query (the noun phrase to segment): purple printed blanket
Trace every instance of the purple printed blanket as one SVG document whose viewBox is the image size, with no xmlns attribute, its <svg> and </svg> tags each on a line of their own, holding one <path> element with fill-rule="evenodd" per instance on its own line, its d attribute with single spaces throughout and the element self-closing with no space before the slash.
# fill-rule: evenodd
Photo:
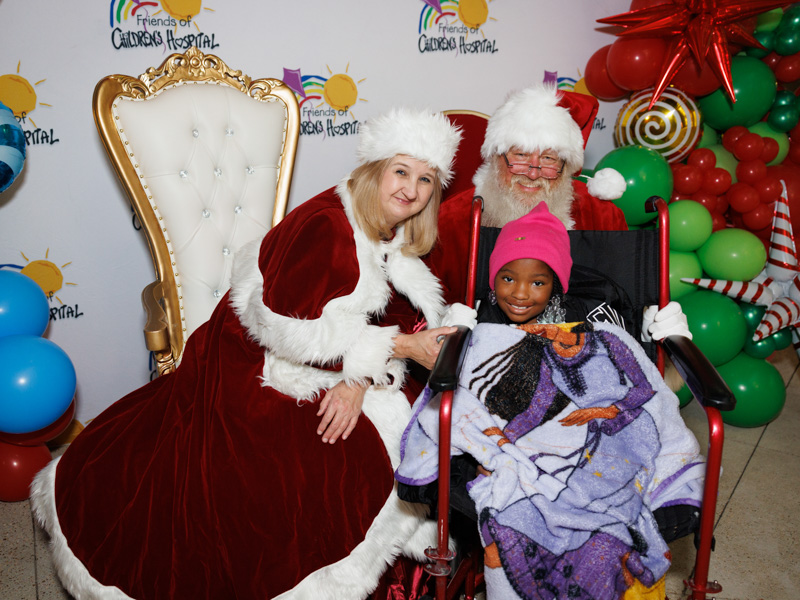
<svg viewBox="0 0 800 600">
<path fill-rule="evenodd" d="M 679 415 L 679 403 L 639 344 L 621 328 L 607 323 L 525 326 L 529 331 L 503 325 L 481 324 L 474 329 L 454 400 L 451 455 L 469 453 L 491 474 L 478 476 L 467 488 L 479 515 L 478 529 L 485 551 L 485 576 L 489 598 L 562 599 L 657 598 L 670 563 L 668 547 L 660 535 L 651 511 L 672 504 L 700 505 L 705 465 L 696 440 Z M 438 477 L 438 399 L 427 389 L 415 403 L 413 418 L 403 436 L 397 480 L 414 486 L 429 483 Z"/>
</svg>

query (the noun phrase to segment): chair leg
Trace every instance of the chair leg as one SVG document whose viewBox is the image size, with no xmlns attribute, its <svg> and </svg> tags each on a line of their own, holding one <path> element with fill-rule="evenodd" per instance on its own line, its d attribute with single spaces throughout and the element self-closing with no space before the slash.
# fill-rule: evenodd
<svg viewBox="0 0 800 600">
<path fill-rule="evenodd" d="M 723 424 L 720 411 L 714 408 L 706 407 L 709 426 L 709 443 L 700 527 L 700 539 L 697 551 L 694 573 L 693 577 L 684 582 L 692 591 L 691 600 L 706 600 L 707 594 L 715 594 L 721 592 L 722 588 L 716 581 L 708 582 L 709 567 L 718 492 L 724 434 Z"/>
</svg>

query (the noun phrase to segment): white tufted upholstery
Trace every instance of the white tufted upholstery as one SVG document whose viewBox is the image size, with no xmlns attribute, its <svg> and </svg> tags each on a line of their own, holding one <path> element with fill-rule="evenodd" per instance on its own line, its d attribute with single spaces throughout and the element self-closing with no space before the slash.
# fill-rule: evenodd
<svg viewBox="0 0 800 600">
<path fill-rule="evenodd" d="M 95 109 L 98 126 L 110 155 L 129 192 L 148 237 L 158 278 L 145 292 L 145 304 L 152 293 L 165 309 L 168 322 L 178 318 L 180 323 L 169 323 L 171 355 L 160 370 L 165 372 L 174 368 L 170 362 L 178 360 L 187 336 L 208 319 L 218 301 L 228 290 L 233 256 L 242 245 L 255 238 L 261 238 L 285 213 L 288 185 L 279 186 L 279 177 L 290 178 L 298 134 L 292 113 L 298 108 L 284 97 L 253 95 L 218 79 L 193 80 L 181 77 L 143 95 L 132 82 L 133 93 L 118 93 L 110 101 L 96 90 Z M 111 103 L 107 122 L 114 126 L 101 127 L 103 104 Z M 117 88 L 121 76 L 111 76 Z"/>
</svg>

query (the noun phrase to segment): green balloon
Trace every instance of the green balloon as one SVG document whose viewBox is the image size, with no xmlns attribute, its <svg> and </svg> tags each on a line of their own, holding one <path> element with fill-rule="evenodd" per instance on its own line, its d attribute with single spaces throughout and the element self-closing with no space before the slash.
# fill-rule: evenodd
<svg viewBox="0 0 800 600">
<path fill-rule="evenodd" d="M 628 224 L 639 225 L 653 220 L 657 215 L 645 213 L 645 201 L 652 196 L 658 196 L 668 200 L 672 193 L 673 180 L 671 168 L 667 162 L 657 151 L 638 145 L 630 145 L 616 148 L 604 156 L 595 167 L 597 171 L 603 168 L 612 168 L 620 172 L 628 185 L 622 197 L 613 201 L 623 212 Z"/>
<path fill-rule="evenodd" d="M 790 346 L 792 342 L 792 334 L 790 326 L 785 328 L 781 329 L 772 335 L 770 337 L 775 345 L 775 350 L 782 350 Z"/>
<path fill-rule="evenodd" d="M 785 10 L 779 24 L 778 29 L 795 28 L 800 27 L 800 6 L 795 4 Z"/>
<path fill-rule="evenodd" d="M 777 156 L 771 162 L 767 163 L 768 167 L 782 163 L 788 154 L 790 145 L 788 134 L 778 131 L 773 128 L 766 122 L 761 121 L 749 127 L 748 130 L 764 137 L 769 137 L 773 139 L 778 143 L 779 149 Z"/>
<path fill-rule="evenodd" d="M 698 257 L 704 271 L 712 279 L 739 281 L 748 281 L 754 278 L 764 267 L 767 257 L 766 249 L 760 239 L 752 233 L 743 229 L 733 228 L 728 228 L 714 232 L 709 238 L 697 251 Z"/>
<path fill-rule="evenodd" d="M 702 267 L 696 253 L 692 252 L 680 252 L 671 250 L 669 254 L 670 266 L 669 280 L 670 294 L 671 299 L 675 300 L 692 293 L 699 289 L 695 285 L 681 281 L 682 278 L 698 279 L 703 277 Z"/>
<path fill-rule="evenodd" d="M 700 290 L 678 300 L 687 319 L 695 343 L 713 365 L 720 365 L 729 361 L 741 351 L 747 338 L 747 325 L 738 304 L 730 298 L 708 290 Z"/>
<path fill-rule="evenodd" d="M 781 90 L 776 93 L 776 97 L 773 103 L 773 108 L 776 106 L 794 106 L 796 98 L 793 93 L 786 90 Z"/>
<path fill-rule="evenodd" d="M 688 405 L 692 400 L 693 396 L 687 385 L 684 383 L 680 389 L 675 393 L 678 398 L 679 402 L 679 407 L 682 408 Z"/>
<path fill-rule="evenodd" d="M 720 144 L 716 144 L 708 147 L 715 154 L 716 160 L 716 167 L 725 169 L 731 175 L 732 183 L 736 183 L 738 180 L 736 176 L 736 169 L 738 162 L 734 155 Z"/>
<path fill-rule="evenodd" d="M 708 148 L 715 145 L 719 144 L 719 136 L 718 132 L 707 124 L 703 123 L 703 130 L 702 135 L 696 147 L 699 148 Z"/>
<path fill-rule="evenodd" d="M 735 125 L 749 126 L 755 124 L 770 110 L 776 94 L 776 78 L 770 67 L 757 58 L 746 56 L 734 56 L 731 60 L 731 79 L 736 101 L 735 103 L 731 102 L 723 88 L 717 90 L 696 100 L 701 113 L 703 121 L 718 131 L 724 131 Z"/>
<path fill-rule="evenodd" d="M 755 31 L 753 35 L 764 48 L 750 47 L 746 48 L 745 51 L 746 55 L 756 58 L 761 59 L 768 55 L 773 49 L 775 41 L 775 33 L 771 31 Z"/>
<path fill-rule="evenodd" d="M 755 32 L 774 31 L 779 25 L 783 16 L 783 9 L 779 8 L 776 8 L 758 15 L 756 19 L 756 23 Z"/>
<path fill-rule="evenodd" d="M 691 252 L 703 245 L 711 235 L 713 226 L 713 220 L 708 210 L 701 204 L 692 200 L 680 200 L 671 203 L 668 207 L 670 219 L 670 249 L 683 252 Z"/>
<path fill-rule="evenodd" d="M 784 105 L 782 106 L 774 106 L 768 115 L 767 122 L 772 128 L 780 132 L 787 132 L 795 126 L 800 118 L 800 110 L 793 105 Z"/>
<path fill-rule="evenodd" d="M 749 334 L 742 349 L 746 354 L 755 358 L 765 359 L 775 351 L 775 343 L 770 336 L 754 342 L 752 338 Z"/>
<path fill-rule="evenodd" d="M 788 56 L 797 53 L 800 49 L 800 29 L 796 26 L 787 26 L 781 25 L 774 33 L 774 41 L 773 45 L 775 52 L 783 56 Z"/>
<path fill-rule="evenodd" d="M 736 399 L 736 407 L 731 411 L 721 411 L 722 418 L 725 423 L 739 427 L 757 427 L 767 424 L 779 415 L 786 401 L 786 393 L 782 377 L 775 367 L 764 359 L 760 359 L 741 353 L 727 363 L 717 366 L 717 370 L 731 389 Z"/>
<path fill-rule="evenodd" d="M 743 313 L 743 315 L 748 326 L 748 335 L 752 336 L 766 311 L 766 307 L 747 303 L 740 303 L 740 307 Z"/>
</svg>

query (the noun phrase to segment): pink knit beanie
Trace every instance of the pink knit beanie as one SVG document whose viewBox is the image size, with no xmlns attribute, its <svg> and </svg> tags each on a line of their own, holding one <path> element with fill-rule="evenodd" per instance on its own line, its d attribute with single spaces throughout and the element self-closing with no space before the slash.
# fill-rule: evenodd
<svg viewBox="0 0 800 600">
<path fill-rule="evenodd" d="M 558 277 L 565 292 L 567 292 L 572 264 L 569 239 L 566 228 L 560 220 L 552 215 L 544 202 L 540 202 L 534 209 L 524 216 L 505 225 L 500 232 L 489 261 L 489 283 L 492 290 L 495 286 L 494 282 L 498 271 L 505 265 L 514 260 L 528 258 L 541 260 L 549 266 Z"/>
</svg>

